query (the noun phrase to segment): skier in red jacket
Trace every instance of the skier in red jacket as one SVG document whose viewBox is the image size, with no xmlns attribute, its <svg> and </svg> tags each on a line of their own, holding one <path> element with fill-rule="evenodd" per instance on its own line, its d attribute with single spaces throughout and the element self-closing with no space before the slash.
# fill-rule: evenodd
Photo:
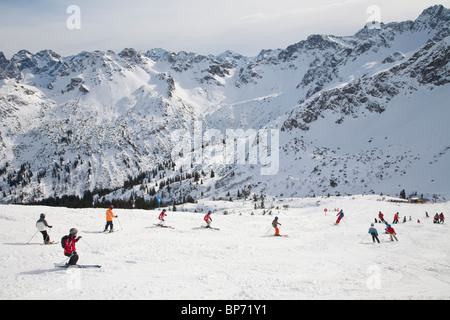
<svg viewBox="0 0 450 320">
<path fill-rule="evenodd" d="M 163 209 L 163 210 L 160 214 L 158 218 L 159 220 L 159 225 L 161 226 L 165 226 L 165 222 L 164 217 L 167 216 L 166 211 L 166 209 Z"/>
<path fill-rule="evenodd" d="M 399 216 L 399 212 L 397 212 L 394 216 L 393 224 L 398 224 Z"/>
<path fill-rule="evenodd" d="M 384 220 L 384 216 L 381 212 L 380 210 L 378 215 L 379 219 L 379 220 L 385 223 L 387 222 Z"/>
<path fill-rule="evenodd" d="M 213 212 L 209 211 L 208 212 L 204 217 L 204 221 L 205 221 L 207 225 L 206 228 L 211 228 L 211 221 L 212 223 L 211 213 Z"/>
<path fill-rule="evenodd" d="M 338 214 L 337 215 L 338 217 L 335 224 L 339 224 L 339 223 L 344 216 L 343 210 L 340 210 Z"/>
<path fill-rule="evenodd" d="M 396 236 L 395 230 L 393 229 L 391 225 L 387 225 L 387 232 L 390 236 L 391 241 L 394 241 L 394 238 L 397 242 L 398 240 Z"/>
<path fill-rule="evenodd" d="M 77 237 L 78 230 L 75 228 L 71 228 L 73 229 L 70 229 L 69 235 L 65 237 L 64 248 L 64 255 L 70 258 L 68 265 L 76 265 L 77 261 L 78 261 L 79 257 L 76 251 L 75 243 L 79 241 L 81 238 L 81 236 Z"/>
</svg>

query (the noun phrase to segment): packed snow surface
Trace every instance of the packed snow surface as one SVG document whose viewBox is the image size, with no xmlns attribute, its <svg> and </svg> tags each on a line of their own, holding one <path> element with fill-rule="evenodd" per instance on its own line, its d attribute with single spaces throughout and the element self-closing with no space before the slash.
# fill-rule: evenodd
<svg viewBox="0 0 450 320">
<path fill-rule="evenodd" d="M 231 202 L 202 200 L 198 203 L 178 207 L 176 212 L 169 211 L 165 222 L 175 229 L 155 227 L 160 211 L 114 209 L 114 228 L 120 232 L 103 234 L 106 208 L 84 209 L 6 205 L 0 205 L 0 299 L 111 299 L 256 299 L 267 300 L 298 299 L 450 299 L 450 236 L 448 224 L 433 224 L 434 213 L 449 214 L 450 202 L 421 204 L 393 203 L 380 196 L 360 196 L 290 199 L 265 199 L 265 209 L 254 209 L 255 204 L 252 200 Z M 77 243 L 80 264 L 101 264 L 101 269 L 55 268 L 54 263 L 65 262 L 61 244 L 43 246 L 41 233 L 33 236 L 40 213 L 44 213 L 49 224 L 53 226 L 50 232 L 51 239 L 57 241 L 73 227 L 77 228 L 82 239 Z M 384 224 L 375 223 L 381 242 L 374 244 L 367 232 L 379 211 L 383 212 L 388 222 L 392 222 L 395 213 L 400 212 L 400 223 L 393 225 L 399 242 L 391 242 L 384 232 Z M 221 230 L 205 229 L 203 218 L 207 210 L 213 210 L 212 226 Z M 275 216 L 279 216 L 280 233 L 289 237 L 274 237 L 271 223 Z M 338 209 L 344 209 L 345 216 L 339 225 L 334 225 Z M 401 223 L 405 215 L 408 222 Z"/>
</svg>

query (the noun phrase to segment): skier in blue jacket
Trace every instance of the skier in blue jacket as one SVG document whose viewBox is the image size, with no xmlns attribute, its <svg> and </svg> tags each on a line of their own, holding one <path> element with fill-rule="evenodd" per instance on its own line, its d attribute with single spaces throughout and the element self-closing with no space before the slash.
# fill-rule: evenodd
<svg viewBox="0 0 450 320">
<path fill-rule="evenodd" d="M 375 239 L 379 244 L 380 242 L 378 238 L 378 233 L 375 227 L 374 226 L 373 222 L 370 227 L 368 232 L 371 234 L 373 242 L 375 243 Z"/>
</svg>

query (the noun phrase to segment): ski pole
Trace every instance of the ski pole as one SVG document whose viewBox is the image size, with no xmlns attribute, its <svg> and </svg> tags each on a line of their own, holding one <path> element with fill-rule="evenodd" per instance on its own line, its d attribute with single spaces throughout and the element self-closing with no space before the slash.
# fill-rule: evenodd
<svg viewBox="0 0 450 320">
<path fill-rule="evenodd" d="M 362 239 L 361 239 L 360 243 L 362 243 L 362 242 L 369 234 L 370 233 L 366 234 L 364 238 Z"/>
<path fill-rule="evenodd" d="M 83 240 L 85 239 L 81 237 L 81 241 L 82 240 L 91 248 L 93 247 L 85 240 Z"/>
<path fill-rule="evenodd" d="M 271 226 L 269 229 L 265 234 L 266 237 L 267 235 L 270 231 L 272 228 Z"/>
<path fill-rule="evenodd" d="M 27 243 L 28 245 L 29 243 L 35 236 L 39 231 L 40 230 L 36 231 L 36 232 L 32 237 Z"/>
<path fill-rule="evenodd" d="M 120 220 L 119 221 L 118 217 L 116 217 L 117 220 L 121 229 L 122 231 L 123 229 L 121 225 Z"/>
<path fill-rule="evenodd" d="M 70 256 L 65 259 L 60 263 L 58 264 L 61 265 L 65 263 L 65 262 L 71 258 L 71 256 Z"/>
</svg>

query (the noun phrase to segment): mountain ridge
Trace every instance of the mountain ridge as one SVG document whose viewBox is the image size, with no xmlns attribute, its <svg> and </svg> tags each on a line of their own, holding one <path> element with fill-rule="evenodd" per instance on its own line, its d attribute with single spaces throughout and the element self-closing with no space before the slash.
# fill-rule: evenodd
<svg viewBox="0 0 450 320">
<path fill-rule="evenodd" d="M 159 196 L 171 203 L 189 195 L 194 198 L 243 194 L 242 191 L 281 197 L 376 192 L 395 194 L 404 188 L 436 198 L 450 195 L 445 179 L 450 178 L 444 171 L 450 145 L 443 138 L 448 132 L 443 122 L 448 112 L 445 105 L 450 77 L 448 66 L 449 55 L 450 11 L 441 5 L 428 8 L 414 21 L 383 23 L 377 29 L 366 26 L 351 36 L 313 35 L 284 49 L 264 49 L 253 59 L 228 50 L 217 56 L 152 49 L 142 53 L 128 47 L 117 53 L 110 51 L 83 52 L 65 58 L 49 49 L 34 54 L 22 49 L 9 60 L 0 52 L 1 129 L 0 134 L 0 196 L 2 203 L 29 202 L 66 195 L 79 195 L 104 189 L 116 191 L 102 197 L 109 200 Z M 276 175 L 268 177 L 260 176 L 260 169 L 268 164 L 249 162 L 250 145 L 260 145 L 261 136 L 247 137 L 246 164 L 196 161 L 198 152 L 208 155 L 221 150 L 220 144 L 204 134 L 215 132 L 220 141 L 225 139 L 227 130 L 279 130 L 279 168 Z M 424 127 L 436 126 L 430 132 L 412 133 L 416 141 L 404 140 L 411 129 L 405 123 L 422 124 L 413 114 L 422 114 L 424 106 L 430 107 Z M 390 116 L 405 128 L 384 137 L 378 132 L 365 130 L 376 124 L 384 131 L 392 131 L 380 120 Z M 181 129 L 193 150 L 174 154 L 179 148 L 171 135 Z M 201 150 L 195 148 L 195 136 L 202 136 Z M 126 184 L 144 174 L 134 188 Z M 203 185 L 191 179 L 201 173 Z M 365 139 L 360 150 L 353 146 Z M 426 148 L 426 153 L 417 152 L 418 148 Z M 432 109 L 426 101 L 435 101 Z M 425 173 L 417 175 L 417 167 Z"/>
</svg>

